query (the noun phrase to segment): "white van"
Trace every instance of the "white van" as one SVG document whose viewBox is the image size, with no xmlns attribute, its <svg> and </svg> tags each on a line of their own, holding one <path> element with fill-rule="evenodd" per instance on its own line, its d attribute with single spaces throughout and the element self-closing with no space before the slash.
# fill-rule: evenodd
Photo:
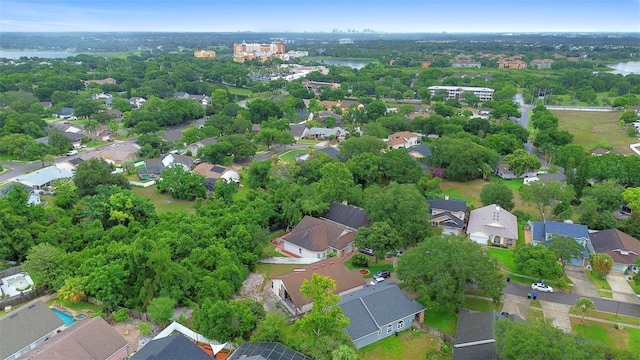
<svg viewBox="0 0 640 360">
<path fill-rule="evenodd" d="M 75 150 L 71 150 L 66 153 L 67 156 L 77 155 L 78 153 L 78 151 L 74 149 Z"/>
</svg>

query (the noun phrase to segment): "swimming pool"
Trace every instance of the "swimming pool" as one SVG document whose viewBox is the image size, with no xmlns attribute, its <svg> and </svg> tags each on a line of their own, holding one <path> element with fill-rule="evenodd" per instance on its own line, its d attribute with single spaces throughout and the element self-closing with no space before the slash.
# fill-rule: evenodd
<svg viewBox="0 0 640 360">
<path fill-rule="evenodd" d="M 55 308 L 50 309 L 64 322 L 66 326 L 68 326 L 72 325 L 75 321 L 74 317 L 70 314 L 67 312 L 59 310 Z"/>
</svg>

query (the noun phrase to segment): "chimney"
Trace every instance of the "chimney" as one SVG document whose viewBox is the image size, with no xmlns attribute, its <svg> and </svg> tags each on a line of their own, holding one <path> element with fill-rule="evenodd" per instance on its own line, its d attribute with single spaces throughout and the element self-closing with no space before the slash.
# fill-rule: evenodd
<svg viewBox="0 0 640 360">
<path fill-rule="evenodd" d="M 449 195 L 445 195 L 444 199 L 447 200 L 449 200 Z"/>
</svg>

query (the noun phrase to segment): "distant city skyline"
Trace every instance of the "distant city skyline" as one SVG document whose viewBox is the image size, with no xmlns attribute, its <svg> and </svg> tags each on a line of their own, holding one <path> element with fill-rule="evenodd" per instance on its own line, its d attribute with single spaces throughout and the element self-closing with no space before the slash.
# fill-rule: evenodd
<svg viewBox="0 0 640 360">
<path fill-rule="evenodd" d="M 365 29 L 388 33 L 431 32 L 472 33 L 499 32 L 640 32 L 640 0 L 541 0 L 533 1 L 509 0 L 280 0 L 114 0 L 93 2 L 84 0 L 2 0 L 0 7 L 0 32 L 130 32 L 134 31 L 155 32 L 330 32 L 334 29 L 343 30 L 354 29 L 360 32 Z"/>
</svg>

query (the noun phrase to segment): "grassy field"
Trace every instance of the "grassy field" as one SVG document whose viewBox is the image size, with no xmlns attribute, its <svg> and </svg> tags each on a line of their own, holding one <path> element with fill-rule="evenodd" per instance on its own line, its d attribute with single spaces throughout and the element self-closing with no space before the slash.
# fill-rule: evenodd
<svg viewBox="0 0 640 360">
<path fill-rule="evenodd" d="M 636 354 L 640 353 L 640 329 L 636 329 L 624 327 L 621 329 L 616 329 L 611 325 L 585 320 L 583 324 L 580 319 L 575 318 L 571 318 L 571 322 L 572 328 L 575 334 L 584 336 L 589 339 L 602 342 L 616 348 L 629 350 L 631 352 Z"/>
<path fill-rule="evenodd" d="M 502 304 L 494 305 L 492 301 L 488 301 L 486 300 L 473 297 L 465 297 L 464 308 L 466 309 L 483 312 L 486 311 L 497 310 L 497 308 L 501 307 Z"/>
<path fill-rule="evenodd" d="M 149 199 L 153 202 L 158 213 L 165 212 L 185 212 L 191 214 L 195 213 L 195 209 L 193 206 L 194 202 L 190 201 L 173 199 L 170 195 L 159 193 L 156 186 L 154 185 L 145 188 L 134 186 L 131 189 L 133 193 L 141 197 Z"/>
<path fill-rule="evenodd" d="M 452 197 L 466 201 L 468 205 L 473 206 L 476 208 L 482 207 L 480 200 L 480 193 L 483 186 L 487 184 L 487 182 L 481 179 L 466 182 L 446 181 L 442 181 L 441 188 L 443 193 Z M 521 210 L 531 215 L 534 220 L 539 220 L 539 214 L 535 207 L 525 203 L 521 200 L 518 192 L 523 180 L 519 179 L 520 180 L 512 180 L 504 181 L 507 186 L 512 189 L 514 196 L 514 200 L 515 208 L 512 210 Z M 498 181 L 497 176 L 494 180 Z"/>
<path fill-rule="evenodd" d="M 308 152 L 307 150 L 301 149 L 293 149 L 285 152 L 280 155 L 279 157 L 282 161 L 287 162 L 291 162 L 295 161 L 295 158 L 299 155 L 307 154 Z"/>
<path fill-rule="evenodd" d="M 413 328 L 399 333 L 399 336 L 390 336 L 382 340 L 357 350 L 358 359 L 363 360 L 380 360 L 387 359 L 422 360 L 426 358 L 428 350 L 437 350 L 439 345 L 438 339 L 434 336 L 421 331 L 413 331 Z"/>
<path fill-rule="evenodd" d="M 245 97 L 251 96 L 252 92 L 250 89 L 239 88 L 235 87 L 227 86 L 227 90 L 233 95 L 237 95 Z"/>
<path fill-rule="evenodd" d="M 497 259 L 500 266 L 514 273 L 518 273 L 519 272 L 516 267 L 514 261 L 513 251 L 508 249 L 504 249 L 495 247 L 487 247 L 487 251 L 493 258 Z"/>
<path fill-rule="evenodd" d="M 561 130 L 566 130 L 574 135 L 574 143 L 580 145 L 586 150 L 591 150 L 597 147 L 611 147 L 614 152 L 621 154 L 633 154 L 628 145 L 637 142 L 637 139 L 627 136 L 626 131 L 620 129 L 619 125 L 620 113 L 616 112 L 594 112 L 572 111 L 553 111 L 551 112 L 559 118 L 559 126 Z"/>
<path fill-rule="evenodd" d="M 428 326 L 439 329 L 450 335 L 454 335 L 456 331 L 458 317 L 456 313 L 450 309 L 443 309 L 433 308 L 425 312 L 425 318 L 424 323 Z"/>
</svg>

